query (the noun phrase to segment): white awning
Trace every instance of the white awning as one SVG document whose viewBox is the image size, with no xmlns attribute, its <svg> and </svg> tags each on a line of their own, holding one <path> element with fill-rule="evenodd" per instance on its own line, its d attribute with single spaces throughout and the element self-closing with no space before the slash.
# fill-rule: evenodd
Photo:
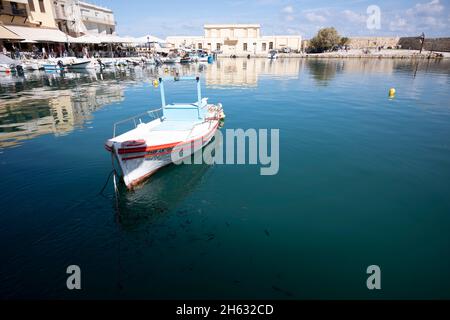
<svg viewBox="0 0 450 320">
<path fill-rule="evenodd" d="M 101 43 L 101 39 L 99 37 L 88 35 L 83 35 L 85 36 L 77 37 L 69 37 L 69 42 L 71 43 L 90 44 L 97 44 Z"/>
<path fill-rule="evenodd" d="M 9 24 L 6 28 L 15 33 L 19 35 L 22 39 L 26 39 L 41 42 L 59 42 L 64 43 L 68 41 L 68 36 L 64 33 L 57 29 L 35 28 L 31 27 L 15 26 L 9 26 Z"/>
<path fill-rule="evenodd" d="M 140 37 L 134 39 L 137 41 L 134 43 L 164 43 L 165 41 L 165 40 L 158 38 L 154 36 L 148 35 Z"/>
<path fill-rule="evenodd" d="M 13 32 L 4 27 L 5 26 L 0 25 L 0 39 L 15 40 L 17 40 L 24 39 Z"/>
<path fill-rule="evenodd" d="M 126 37 L 121 37 L 114 35 L 102 35 L 100 38 L 101 42 L 104 43 L 130 43 L 131 39 L 125 38 Z"/>
</svg>

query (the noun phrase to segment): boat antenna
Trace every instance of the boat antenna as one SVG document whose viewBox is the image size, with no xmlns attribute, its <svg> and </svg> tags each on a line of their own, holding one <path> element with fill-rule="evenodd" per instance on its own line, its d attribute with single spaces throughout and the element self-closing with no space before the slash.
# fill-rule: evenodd
<svg viewBox="0 0 450 320">
<path fill-rule="evenodd" d="M 197 88 L 198 104 L 198 117 L 200 120 L 200 109 L 202 100 L 201 89 L 200 77 L 198 75 L 196 78 L 197 84 Z"/>
<path fill-rule="evenodd" d="M 164 83 L 162 77 L 160 77 L 159 79 L 160 87 L 161 99 L 162 105 L 162 109 L 163 115 L 164 117 L 164 109 L 166 105 L 165 94 L 164 87 Z"/>
</svg>

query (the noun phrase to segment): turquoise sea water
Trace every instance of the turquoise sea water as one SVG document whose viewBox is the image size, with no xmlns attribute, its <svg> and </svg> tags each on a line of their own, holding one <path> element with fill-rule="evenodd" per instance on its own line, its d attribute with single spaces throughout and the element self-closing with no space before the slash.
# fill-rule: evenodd
<svg viewBox="0 0 450 320">
<path fill-rule="evenodd" d="M 264 59 L 241 60 L 223 59 L 213 64 L 163 68 L 134 68 L 115 72 L 59 74 L 32 73 L 24 78 L 0 74 L 0 244 L 0 298 L 209 298 L 358 299 L 450 298 L 450 61 L 368 60 L 280 60 L 272 63 Z M 111 170 L 111 158 L 102 145 L 112 135 L 112 123 L 159 106 L 159 92 L 150 84 L 154 77 L 175 72 L 187 75 L 201 74 L 204 95 L 223 104 L 227 116 L 225 128 L 280 128 L 280 170 L 277 176 L 259 176 L 259 166 L 192 165 L 170 166 L 160 171 L 146 184 L 134 192 L 121 191 L 117 207 L 110 181 L 103 195 L 98 195 Z M 195 87 L 181 83 L 167 88 L 168 101 L 195 101 Z M 82 269 L 82 291 L 73 292 L 66 289 L 66 268 L 74 263 Z M 381 291 L 368 291 L 366 268 L 374 264 L 381 267 Z M 388 99 L 389 87 L 397 88 L 396 99 Z"/>
</svg>

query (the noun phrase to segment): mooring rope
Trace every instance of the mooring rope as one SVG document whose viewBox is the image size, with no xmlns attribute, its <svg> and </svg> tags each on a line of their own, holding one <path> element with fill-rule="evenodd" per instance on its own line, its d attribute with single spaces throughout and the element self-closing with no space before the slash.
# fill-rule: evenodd
<svg viewBox="0 0 450 320">
<path fill-rule="evenodd" d="M 116 172 L 116 171 L 114 168 L 109 174 L 107 179 L 103 187 L 99 193 L 98 195 L 103 195 L 104 190 L 105 190 L 112 175 L 113 174 L 117 173 Z"/>
<path fill-rule="evenodd" d="M 106 181 L 103 187 L 99 193 L 99 195 L 103 195 L 104 190 L 105 190 L 112 175 L 114 174 L 113 182 L 114 186 L 114 190 L 116 198 L 117 198 L 118 191 L 117 182 L 116 176 L 118 175 L 117 172 L 117 170 L 115 169 L 113 152 L 111 152 L 112 167 L 113 167 L 112 171 L 110 172 Z"/>
</svg>

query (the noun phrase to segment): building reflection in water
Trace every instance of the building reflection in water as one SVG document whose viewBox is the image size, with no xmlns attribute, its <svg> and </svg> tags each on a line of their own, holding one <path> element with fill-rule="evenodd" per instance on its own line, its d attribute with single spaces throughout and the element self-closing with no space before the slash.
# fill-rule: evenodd
<svg viewBox="0 0 450 320">
<path fill-rule="evenodd" d="M 48 73 L 40 72 L 26 73 L 24 77 L 0 74 L 0 148 L 18 146 L 22 141 L 46 134 L 62 135 L 69 133 L 89 119 L 92 112 L 108 104 L 124 101 L 124 88 L 130 85 L 145 83 L 151 85 L 152 80 L 161 76 L 201 75 L 207 87 L 215 89 L 234 88 L 256 88 L 264 77 L 272 79 L 290 79 L 309 78 L 317 85 L 326 86 L 336 79 L 339 74 L 355 74 L 359 75 L 379 73 L 385 75 L 400 71 L 412 77 L 423 72 L 450 73 L 450 61 L 420 61 L 385 59 L 281 59 L 274 61 L 263 59 L 223 58 L 212 64 L 164 65 L 160 67 L 136 67 L 110 70 L 104 73 L 92 71 L 77 73 Z"/>
<path fill-rule="evenodd" d="M 299 76 L 301 61 L 300 59 L 281 59 L 277 61 L 273 61 L 268 59 L 221 59 L 217 61 L 217 63 L 210 65 L 205 71 L 206 85 L 212 87 L 218 87 L 216 88 L 237 86 L 242 87 L 254 87 L 258 86 L 258 81 L 261 77 L 268 76 L 275 77 L 292 78 L 297 79 Z"/>
<path fill-rule="evenodd" d="M 57 90 L 61 85 L 61 75 L 51 74 L 40 80 L 48 84 L 54 90 L 49 90 L 43 86 L 27 90 L 26 82 L 30 80 L 32 86 L 42 85 L 35 79 L 24 79 L 8 86 L 15 88 L 13 92 L 20 93 L 10 98 L 0 100 L 0 148 L 6 148 L 20 145 L 23 141 L 47 134 L 52 134 L 57 136 L 66 134 L 83 125 L 84 122 L 90 119 L 93 112 L 105 105 L 123 101 L 123 86 L 109 83 L 101 83 L 94 86 L 82 86 L 75 88 Z M 92 73 L 89 77 L 93 77 Z"/>
</svg>

